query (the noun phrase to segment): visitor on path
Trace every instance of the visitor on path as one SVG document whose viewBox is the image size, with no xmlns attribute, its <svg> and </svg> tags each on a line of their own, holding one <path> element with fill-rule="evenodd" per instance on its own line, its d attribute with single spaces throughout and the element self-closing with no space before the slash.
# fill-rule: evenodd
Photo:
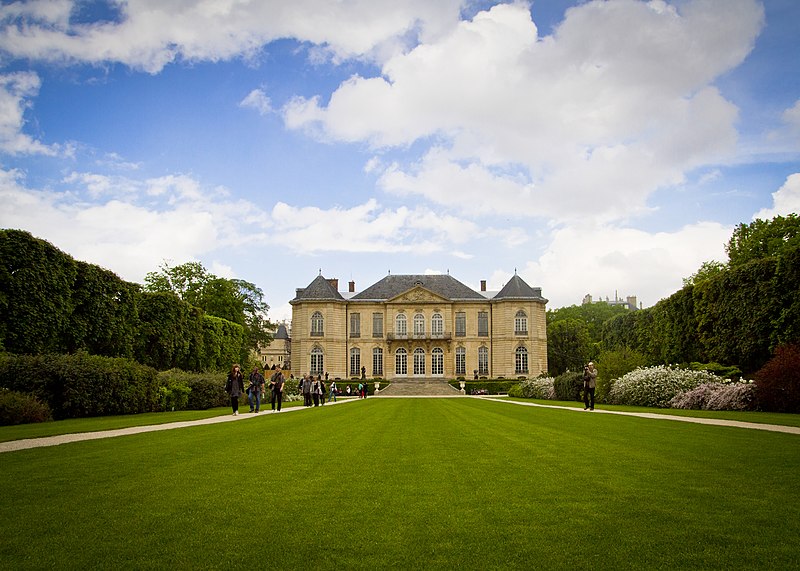
<svg viewBox="0 0 800 571">
<path fill-rule="evenodd" d="M 273 413 L 276 409 L 276 403 L 277 405 L 277 411 L 280 412 L 283 398 L 283 394 L 285 382 L 281 369 L 277 369 L 276 372 L 272 376 L 270 380 L 271 400 L 270 400 Z"/>
<path fill-rule="evenodd" d="M 229 394 L 233 415 L 238 416 L 239 397 L 244 393 L 243 375 L 242 375 L 239 364 L 233 364 L 232 368 L 227 377 L 225 388 L 225 391 Z"/>
<path fill-rule="evenodd" d="M 250 406 L 250 413 L 260 413 L 260 406 L 264 390 L 265 380 L 258 367 L 256 365 L 251 373 L 249 379 L 250 383 L 247 390 Z"/>
<path fill-rule="evenodd" d="M 350 396 L 352 391 L 351 390 L 351 386 L 348 384 L 346 387 L 346 395 L 349 396 Z"/>
<path fill-rule="evenodd" d="M 326 384 L 320 375 L 319 379 L 320 389 L 320 404 L 321 406 L 325 404 L 327 391 Z"/>
<path fill-rule="evenodd" d="M 310 375 L 304 375 L 303 388 L 304 406 L 308 407 L 312 406 L 312 389 L 313 377 Z"/>
<path fill-rule="evenodd" d="M 337 389 L 335 381 L 332 381 L 330 385 L 329 390 L 329 394 L 328 401 L 330 402 L 331 398 L 336 403 Z"/>
<path fill-rule="evenodd" d="M 312 381 L 312 395 L 314 406 L 316 407 L 320 405 L 320 397 L 321 393 L 319 376 Z"/>
<path fill-rule="evenodd" d="M 357 387 L 358 397 L 359 399 L 363 398 L 363 387 L 362 383 L 359 383 Z"/>
<path fill-rule="evenodd" d="M 589 362 L 587 366 L 584 369 L 583 379 L 584 381 L 584 402 L 585 406 L 584 410 L 594 410 L 597 372 L 593 362 Z"/>
</svg>

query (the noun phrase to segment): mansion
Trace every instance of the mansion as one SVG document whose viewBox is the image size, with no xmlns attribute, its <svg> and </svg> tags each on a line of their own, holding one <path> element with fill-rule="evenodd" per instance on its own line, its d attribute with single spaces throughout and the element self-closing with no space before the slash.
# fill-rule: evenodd
<svg viewBox="0 0 800 571">
<path fill-rule="evenodd" d="M 499 292 L 486 292 L 486 281 L 481 281 L 481 292 L 475 291 L 449 275 L 389 275 L 360 292 L 355 292 L 355 283 L 351 281 L 348 292 L 338 292 L 338 280 L 318 276 L 306 288 L 297 288 L 292 304 L 292 368 L 296 373 L 329 374 L 330 378 L 360 377 L 362 372 L 369 378 L 471 378 L 475 375 L 490 378 L 534 377 L 547 370 L 547 349 L 545 308 L 547 300 L 542 297 L 540 288 L 533 288 L 515 274 Z"/>
</svg>

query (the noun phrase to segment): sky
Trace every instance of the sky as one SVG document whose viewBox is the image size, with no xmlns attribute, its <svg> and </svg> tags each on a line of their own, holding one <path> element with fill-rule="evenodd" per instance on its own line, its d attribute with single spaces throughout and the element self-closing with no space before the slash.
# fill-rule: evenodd
<svg viewBox="0 0 800 571">
<path fill-rule="evenodd" d="M 589 293 L 595 300 L 635 295 L 644 308 L 672 295 L 705 261 L 727 261 L 725 246 L 736 225 L 800 211 L 800 3 L 795 0 L 639 0 L 498 2 L 471 0 L 114 0 L 4 0 L 0 6 L 0 227 L 27 230 L 81 261 L 95 263 L 136 284 L 163 266 L 198 261 L 217 276 L 247 280 L 263 290 L 271 321 L 291 320 L 290 300 L 320 274 L 362 290 L 389 274 L 447 273 L 476 290 L 485 279 L 489 290 L 498 290 L 516 273 L 548 299 L 548 310 L 578 304 Z"/>
</svg>

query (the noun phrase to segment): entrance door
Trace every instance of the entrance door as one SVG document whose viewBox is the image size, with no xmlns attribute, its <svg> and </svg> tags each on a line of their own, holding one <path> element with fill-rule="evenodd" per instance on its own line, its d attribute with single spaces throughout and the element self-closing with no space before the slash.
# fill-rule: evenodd
<svg viewBox="0 0 800 571">
<path fill-rule="evenodd" d="M 425 351 L 421 348 L 416 348 L 413 354 L 413 358 L 414 376 L 425 376 Z"/>
<path fill-rule="evenodd" d="M 407 351 L 403 348 L 399 348 L 396 352 L 395 357 L 396 357 L 395 368 L 395 376 L 399 377 L 403 377 L 408 375 Z"/>
</svg>

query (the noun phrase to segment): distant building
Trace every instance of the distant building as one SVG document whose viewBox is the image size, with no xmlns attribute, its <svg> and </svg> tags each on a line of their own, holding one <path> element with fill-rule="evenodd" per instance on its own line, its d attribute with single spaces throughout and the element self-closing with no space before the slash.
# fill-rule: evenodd
<svg viewBox="0 0 800 571">
<path fill-rule="evenodd" d="M 616 290 L 614 300 L 610 300 L 607 296 L 604 301 L 602 298 L 596 303 L 605 303 L 612 306 L 619 306 L 624 307 L 627 309 L 635 310 L 640 309 L 637 303 L 637 296 L 627 296 L 625 300 L 618 298 Z M 582 305 L 594 303 L 591 294 L 586 294 L 582 301 Z"/>
<path fill-rule="evenodd" d="M 287 369 L 291 369 L 291 340 L 289 332 L 285 323 L 280 323 L 274 334 L 272 343 L 265 347 L 259 347 L 258 356 L 262 366 L 266 369 L 272 369 L 273 366 Z"/>
<path fill-rule="evenodd" d="M 296 373 L 329 374 L 331 378 L 352 378 L 364 374 L 378 378 L 471 378 L 476 374 L 486 377 L 534 377 L 547 370 L 547 350 L 545 308 L 547 300 L 542 297 L 540 288 L 532 288 L 516 275 L 498 292 L 487 292 L 485 280 L 481 282 L 481 292 L 475 291 L 449 275 L 389 275 L 361 292 L 356 292 L 354 281 L 349 282 L 349 292 L 339 293 L 337 279 L 327 279 L 320 275 L 304 288 L 298 288 L 292 304 L 292 359 Z"/>
</svg>

